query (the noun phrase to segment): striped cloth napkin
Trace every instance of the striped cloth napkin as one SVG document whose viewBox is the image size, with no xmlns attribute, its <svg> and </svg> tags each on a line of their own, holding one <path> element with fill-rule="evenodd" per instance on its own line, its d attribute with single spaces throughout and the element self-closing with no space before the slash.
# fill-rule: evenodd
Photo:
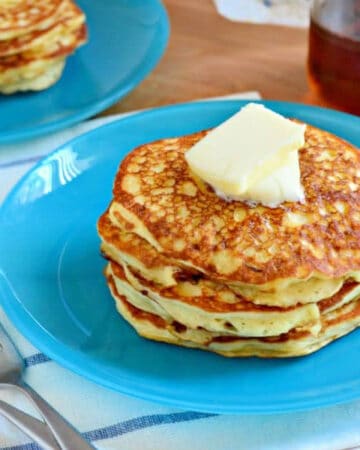
<svg viewBox="0 0 360 450">
<path fill-rule="evenodd" d="M 91 441 L 97 449 L 116 450 L 207 450 L 339 450 L 360 445 L 360 402 L 307 412 L 277 415 L 227 416 L 179 410 L 128 397 L 97 385 L 63 368 L 33 347 L 12 325 L 0 307 L 0 320 L 22 354 L 26 365 L 25 380 Z M 18 178 L 42 156 L 57 146 L 74 136 L 96 127 L 117 117 L 112 116 L 87 122 L 62 132 L 31 142 L 0 148 L 0 202 Z M 40 448 L 0 416 L 0 450 L 37 450 Z M 0 391 L 0 398 L 39 418 L 34 408 L 23 396 L 12 391 Z M 234 98 L 260 98 L 256 92 L 230 96 Z"/>
</svg>

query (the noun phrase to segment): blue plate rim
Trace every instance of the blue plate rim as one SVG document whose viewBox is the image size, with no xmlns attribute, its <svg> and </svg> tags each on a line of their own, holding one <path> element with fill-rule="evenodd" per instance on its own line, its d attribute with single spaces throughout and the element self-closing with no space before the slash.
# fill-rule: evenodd
<svg viewBox="0 0 360 450">
<path fill-rule="evenodd" d="M 31 128 L 24 131 L 4 132 L 0 132 L 0 144 L 7 144 L 19 142 L 26 139 L 30 139 L 45 135 L 72 126 L 101 112 L 113 105 L 119 100 L 128 94 L 148 76 L 160 61 L 164 54 L 168 44 L 170 33 L 170 23 L 167 11 L 161 0 L 151 0 L 158 4 L 160 15 L 160 32 L 162 36 L 161 45 L 154 48 L 150 55 L 144 62 L 136 74 L 127 85 L 115 88 L 101 100 L 88 107 L 65 118 L 51 123 Z"/>
<path fill-rule="evenodd" d="M 34 321 L 24 309 L 19 301 L 12 293 L 8 285 L 7 295 L 1 295 L 0 302 L 11 321 L 32 344 L 62 366 L 98 384 L 130 396 L 177 408 L 194 410 L 194 405 L 179 398 L 167 398 L 156 390 L 139 391 L 138 386 L 125 376 L 120 390 L 117 382 L 102 377 L 99 367 L 78 351 L 70 348 L 50 335 L 47 330 Z M 141 117 L 158 113 L 165 113 L 170 110 L 215 105 L 241 106 L 250 102 L 256 102 L 271 107 L 270 105 L 304 109 L 316 113 L 327 114 L 345 120 L 360 122 L 359 117 L 325 108 L 298 103 L 266 100 L 222 100 L 220 101 L 205 101 L 185 103 L 157 108 L 137 113 L 131 116 L 122 118 L 89 131 L 61 145 L 39 161 L 19 180 L 7 196 L 0 208 L 0 219 L 4 210 L 29 176 L 43 164 L 65 149 L 71 144 L 75 145 L 82 140 L 97 134 L 98 130 L 105 130 L 116 126 L 121 122 L 122 124 L 137 120 Z M 360 397 L 360 379 L 352 384 L 352 390 L 332 392 L 330 401 L 328 395 L 317 396 L 315 405 L 313 400 L 307 401 L 303 399 L 279 402 L 275 406 L 271 404 L 251 405 L 244 406 L 215 404 L 211 401 L 196 401 L 196 411 L 208 413 L 229 414 L 277 414 L 310 410 L 345 403 Z M 12 305 L 13 301 L 18 303 L 18 309 L 15 313 Z M 0 277 L 5 278 L 3 270 L 0 266 Z M 354 390 L 358 392 L 358 396 L 354 396 Z"/>
</svg>

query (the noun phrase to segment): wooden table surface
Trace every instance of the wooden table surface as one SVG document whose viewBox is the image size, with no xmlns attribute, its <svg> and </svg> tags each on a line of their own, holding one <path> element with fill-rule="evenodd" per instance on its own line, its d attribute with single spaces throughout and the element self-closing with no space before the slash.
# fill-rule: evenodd
<svg viewBox="0 0 360 450">
<path fill-rule="evenodd" d="M 107 110 L 105 114 L 120 112 L 187 101 L 194 99 L 224 95 L 247 90 L 258 90 L 263 98 L 310 103 L 316 103 L 309 93 L 306 76 L 307 30 L 303 29 L 278 26 L 248 24 L 229 21 L 218 14 L 212 0 L 164 0 L 170 20 L 171 30 L 168 47 L 161 61 L 155 69 L 135 90 L 113 107 Z"/>
</svg>

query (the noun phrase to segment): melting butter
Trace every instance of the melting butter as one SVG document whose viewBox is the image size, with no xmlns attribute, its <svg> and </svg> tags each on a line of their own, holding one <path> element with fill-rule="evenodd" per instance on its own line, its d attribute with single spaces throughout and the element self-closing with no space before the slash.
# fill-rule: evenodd
<svg viewBox="0 0 360 450">
<path fill-rule="evenodd" d="M 260 203 L 266 206 L 276 207 L 285 201 L 295 202 L 304 200 L 304 192 L 301 184 L 298 151 L 304 144 L 305 140 L 304 136 L 306 125 L 293 122 L 259 104 L 250 103 L 229 119 L 209 133 L 186 153 L 185 157 L 192 171 L 202 179 L 210 184 L 221 197 L 228 199 Z"/>
</svg>

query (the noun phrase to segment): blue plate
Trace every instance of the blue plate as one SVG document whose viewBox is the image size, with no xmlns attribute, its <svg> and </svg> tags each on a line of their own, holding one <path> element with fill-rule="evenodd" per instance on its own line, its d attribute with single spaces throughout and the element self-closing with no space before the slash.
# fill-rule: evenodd
<svg viewBox="0 0 360 450">
<path fill-rule="evenodd" d="M 73 140 L 46 158 L 22 179 L 9 196 L 0 210 L 0 299 L 6 312 L 17 327 L 34 345 L 61 364 L 96 382 L 127 394 L 178 407 L 201 411 L 225 413 L 269 413 L 300 410 L 338 403 L 360 397 L 360 329 L 314 354 L 307 357 L 277 360 L 253 358 L 229 359 L 202 351 L 181 348 L 143 339 L 118 315 L 102 274 L 105 263 L 100 255 L 95 223 L 108 204 L 117 167 L 128 151 L 140 144 L 161 138 L 180 135 L 215 126 L 237 111 L 246 102 L 226 101 L 182 105 L 149 111 L 105 126 Z M 287 116 L 295 117 L 333 132 L 360 146 L 360 119 L 330 110 L 280 102 L 263 102 L 269 107 Z"/>
<path fill-rule="evenodd" d="M 0 143 L 8 143 L 45 134 L 68 126 L 91 116 L 105 109 L 123 97 L 136 87 L 154 67 L 164 52 L 168 40 L 169 28 L 167 16 L 164 8 L 159 0 L 76 0 L 86 14 L 89 31 L 89 42 L 68 59 L 65 70 L 59 82 L 49 89 L 38 93 L 25 93 L 8 96 L 0 96 Z"/>
</svg>

